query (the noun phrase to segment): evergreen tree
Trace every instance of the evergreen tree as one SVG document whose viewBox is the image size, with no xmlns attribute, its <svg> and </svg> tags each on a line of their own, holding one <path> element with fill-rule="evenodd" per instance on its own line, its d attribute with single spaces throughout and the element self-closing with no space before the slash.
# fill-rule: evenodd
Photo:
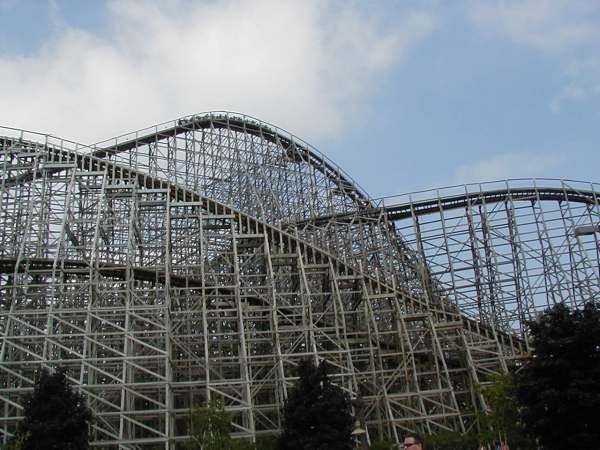
<svg viewBox="0 0 600 450">
<path fill-rule="evenodd" d="M 59 369 L 52 373 L 43 368 L 39 380 L 34 389 L 33 394 L 29 394 L 25 399 L 24 418 L 19 427 L 17 435 L 23 438 L 22 449 L 27 450 L 48 450 L 52 449 L 69 450 L 88 449 L 88 429 L 92 416 L 91 412 L 87 407 L 83 395 L 74 392 L 67 380 L 63 369 Z"/>
<path fill-rule="evenodd" d="M 351 403 L 348 395 L 339 388 L 331 383 L 327 376 L 325 362 L 316 367 L 309 359 L 299 365 L 298 372 L 300 377 L 294 388 L 289 394 L 284 410 L 284 429 L 279 446 L 280 450 L 348 450 L 353 448 L 351 435 L 353 423 L 353 418 L 350 413 Z"/>
<path fill-rule="evenodd" d="M 600 446 L 600 428 L 598 424 L 598 413 L 600 409 L 600 310 L 596 304 L 588 303 L 583 309 L 572 311 L 566 306 L 559 304 L 547 311 L 535 322 L 529 324 L 534 352 L 521 372 L 517 384 L 517 393 L 522 406 L 522 418 L 529 431 L 537 437 L 545 450 L 564 448 L 595 449 Z"/>
</svg>

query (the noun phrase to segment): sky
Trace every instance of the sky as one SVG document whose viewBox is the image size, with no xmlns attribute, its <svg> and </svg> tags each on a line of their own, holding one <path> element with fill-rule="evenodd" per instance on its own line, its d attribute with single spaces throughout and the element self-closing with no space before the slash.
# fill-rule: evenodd
<svg viewBox="0 0 600 450">
<path fill-rule="evenodd" d="M 219 109 L 247 114 L 281 127 L 305 140 L 336 162 L 373 197 L 457 184 L 523 177 L 548 177 L 600 182 L 600 0 L 372 1 L 198 0 L 164 0 L 160 1 L 0 0 L 0 125 L 47 133 L 88 144 L 187 115 Z"/>
</svg>

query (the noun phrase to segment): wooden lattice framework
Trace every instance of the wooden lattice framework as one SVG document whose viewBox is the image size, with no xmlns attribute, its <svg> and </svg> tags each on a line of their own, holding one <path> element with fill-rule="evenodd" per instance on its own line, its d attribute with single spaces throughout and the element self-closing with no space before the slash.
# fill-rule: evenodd
<svg viewBox="0 0 600 450">
<path fill-rule="evenodd" d="M 504 267 L 494 237 L 499 228 L 486 204 L 470 199 L 466 206 L 444 208 L 439 195 L 435 211 L 422 209 L 416 201 L 383 203 L 370 198 L 349 176 L 306 143 L 270 125 L 237 114 L 215 113 L 188 117 L 92 146 L 6 128 L 0 141 L 0 437 L 5 441 L 14 433 L 22 412 L 22 394 L 31 390 L 41 367 L 67 367 L 70 380 L 86 395 L 95 417 L 91 434 L 94 447 L 173 448 L 187 437 L 189 408 L 213 398 L 221 399 L 233 416 L 234 436 L 252 438 L 281 430 L 281 409 L 300 359 L 328 360 L 333 381 L 364 405 L 357 413 L 368 429 L 368 440 L 383 437 L 400 440 L 404 431 L 468 430 L 475 412 L 487 408 L 477 389 L 491 373 L 502 372 L 528 348 L 521 324 L 543 305 L 521 288 L 518 298 L 499 295 Z M 539 251 L 545 277 L 556 281 L 545 292 L 598 292 L 598 244 L 596 236 L 569 246 L 572 268 L 582 272 L 569 278 L 558 268 L 565 260 L 550 244 Z M 592 188 L 585 203 L 571 198 L 533 200 L 533 223 L 545 228 L 537 233 L 541 243 L 555 230 L 537 211 L 547 200 L 580 211 L 561 236 L 569 242 L 573 225 L 598 218 L 598 201 Z M 428 214 L 442 214 L 441 228 L 448 230 L 446 210 L 466 211 L 472 259 L 452 249 L 453 232 L 444 231 L 442 241 L 425 219 Z M 509 233 L 531 229 L 515 222 L 519 209 L 508 208 L 508 233 L 515 279 L 528 276 L 521 250 L 530 242 Z M 457 260 L 470 265 L 471 277 L 455 275 Z M 472 282 L 476 295 L 456 282 L 458 278 Z M 452 231 L 463 223 L 457 215 Z M 471 221 L 473 207 L 479 215 Z M 445 254 L 449 264 L 438 261 Z"/>
</svg>

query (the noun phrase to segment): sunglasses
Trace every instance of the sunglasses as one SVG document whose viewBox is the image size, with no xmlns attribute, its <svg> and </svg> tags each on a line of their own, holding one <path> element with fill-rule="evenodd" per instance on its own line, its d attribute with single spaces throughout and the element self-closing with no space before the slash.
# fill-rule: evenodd
<svg viewBox="0 0 600 450">
<path fill-rule="evenodd" d="M 418 443 L 405 443 L 401 445 L 401 448 L 406 449 L 407 449 L 415 445 L 418 445 Z"/>
</svg>

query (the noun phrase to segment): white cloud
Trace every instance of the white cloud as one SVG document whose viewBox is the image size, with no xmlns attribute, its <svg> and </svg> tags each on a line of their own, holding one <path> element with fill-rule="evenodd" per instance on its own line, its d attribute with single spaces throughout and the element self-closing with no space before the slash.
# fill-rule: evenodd
<svg viewBox="0 0 600 450">
<path fill-rule="evenodd" d="M 348 3 L 323 4 L 317 1 L 257 1 L 227 0 L 200 3 L 175 0 L 164 2 L 144 2 L 124 0 L 110 3 L 110 34 L 103 36 L 79 29 L 59 27 L 52 38 L 33 54 L 16 57 L 0 55 L 0 100 L 0 124 L 38 130 L 81 141 L 90 142 L 188 114 L 217 109 L 240 111 L 273 122 L 310 140 L 338 134 L 384 72 L 402 59 L 404 53 L 435 29 L 432 17 L 424 13 L 407 13 L 398 19 L 395 30 L 381 30 L 375 17 L 366 17 Z"/>
<path fill-rule="evenodd" d="M 460 166 L 456 169 L 453 178 L 453 182 L 460 184 L 474 182 L 484 182 L 496 180 L 548 176 L 550 171 L 557 168 L 563 161 L 562 155 L 521 152 L 510 152 L 493 156 L 489 158 Z"/>
<path fill-rule="evenodd" d="M 470 18 L 483 30 L 498 33 L 508 37 L 518 44 L 523 44 L 546 51 L 555 51 L 564 50 L 577 45 L 597 45 L 600 40 L 600 29 L 598 25 L 600 10 L 600 3 L 595 1 L 577 0 L 496 0 L 487 2 L 472 2 L 469 11 Z"/>
<path fill-rule="evenodd" d="M 568 82 L 556 96 L 550 101 L 550 108 L 555 113 L 559 112 L 565 103 L 576 101 L 589 101 L 600 96 L 600 58 L 593 57 L 586 60 L 570 63 L 565 71 L 564 75 Z"/>
<path fill-rule="evenodd" d="M 568 102 L 589 100 L 600 95 L 600 73 L 597 55 L 600 54 L 600 2 L 585 0 L 496 0 L 487 2 L 470 2 L 469 17 L 481 30 L 506 37 L 519 45 L 523 45 L 555 56 L 563 69 L 565 81 L 563 86 L 549 102 L 549 106 L 552 112 L 559 113 L 564 104 Z"/>
</svg>

